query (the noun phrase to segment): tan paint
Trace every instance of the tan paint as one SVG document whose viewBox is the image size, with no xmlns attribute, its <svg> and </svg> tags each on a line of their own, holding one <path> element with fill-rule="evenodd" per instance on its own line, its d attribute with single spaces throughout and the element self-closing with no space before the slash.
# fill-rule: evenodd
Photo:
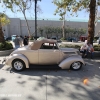
<svg viewBox="0 0 100 100">
<path fill-rule="evenodd" d="M 83 63 L 82 64 L 86 65 L 85 64 L 85 63 L 81 57 L 82 56 L 77 55 L 75 56 L 71 56 L 63 60 L 59 65 L 59 67 L 61 67 L 63 69 L 69 69 L 72 63 L 75 62 L 79 61 Z"/>
<path fill-rule="evenodd" d="M 59 49 L 55 50 L 57 49 L 39 49 L 39 64 L 45 65 L 48 64 L 52 64 L 50 65 L 54 64 L 58 64 L 60 60 L 60 56 L 59 58 L 60 54 L 60 53 Z"/>
<path fill-rule="evenodd" d="M 59 67 L 63 68 L 61 69 L 66 69 L 70 68 L 70 66 L 73 62 L 78 61 L 83 62 L 81 63 L 85 64 L 83 60 L 77 53 L 78 50 L 76 49 L 70 48 L 66 48 L 50 49 L 40 49 L 41 45 L 44 43 L 56 43 L 56 41 L 54 40 L 48 39 L 44 39 L 39 41 L 38 40 L 34 42 L 30 45 L 25 47 L 20 48 L 11 53 L 11 54 L 7 60 L 7 62 L 6 63 L 11 66 L 12 61 L 17 58 L 21 59 L 25 62 L 26 66 L 26 68 L 29 68 L 29 64 L 35 64 L 46 65 L 59 64 Z M 73 52 L 72 53 L 72 54 L 69 53 Z"/>
<path fill-rule="evenodd" d="M 20 54 L 13 54 L 13 56 L 10 56 L 7 58 L 6 65 L 8 65 L 12 67 L 12 61 L 15 59 L 19 59 L 23 60 L 26 66 L 26 68 L 29 68 L 29 61 L 28 60 L 24 55 Z"/>
</svg>

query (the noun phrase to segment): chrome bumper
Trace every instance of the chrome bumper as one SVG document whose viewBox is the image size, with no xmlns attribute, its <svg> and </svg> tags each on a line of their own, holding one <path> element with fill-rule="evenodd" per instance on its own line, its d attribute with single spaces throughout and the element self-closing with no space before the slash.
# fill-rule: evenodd
<svg viewBox="0 0 100 100">
<path fill-rule="evenodd" d="M 7 61 L 5 60 L 3 60 L 2 63 L 3 64 Z"/>
<path fill-rule="evenodd" d="M 2 64 L 7 64 L 6 61 L 7 63 L 7 58 L 4 58 L 2 62 Z"/>
</svg>

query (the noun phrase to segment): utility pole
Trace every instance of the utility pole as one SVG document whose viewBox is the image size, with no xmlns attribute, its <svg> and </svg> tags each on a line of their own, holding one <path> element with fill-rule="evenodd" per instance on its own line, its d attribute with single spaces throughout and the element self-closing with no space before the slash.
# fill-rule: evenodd
<svg viewBox="0 0 100 100">
<path fill-rule="evenodd" d="M 35 38 L 37 41 L 37 8 L 36 10 L 37 6 L 37 0 L 35 0 Z"/>
<path fill-rule="evenodd" d="M 37 1 L 42 1 L 40 0 L 35 0 L 35 38 L 37 41 Z"/>
</svg>

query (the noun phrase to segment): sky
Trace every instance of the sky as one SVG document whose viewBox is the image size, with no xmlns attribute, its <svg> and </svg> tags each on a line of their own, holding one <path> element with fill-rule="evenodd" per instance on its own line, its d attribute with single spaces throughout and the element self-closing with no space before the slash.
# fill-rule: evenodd
<svg viewBox="0 0 100 100">
<path fill-rule="evenodd" d="M 41 2 L 38 0 L 38 4 L 40 7 L 42 12 L 38 14 L 38 19 L 43 19 L 48 20 L 46 19 L 50 20 L 48 19 L 53 20 L 59 20 L 60 16 L 58 15 L 55 16 L 54 13 L 56 9 L 56 6 L 51 2 L 54 0 L 41 0 Z M 82 21 L 90 19 L 89 18 L 89 14 L 84 10 L 82 11 L 77 13 L 78 15 L 78 17 L 75 16 L 77 15 L 72 16 L 71 17 L 70 12 L 67 12 L 66 16 L 66 20 L 70 20 L 68 21 L 73 20 L 84 20 Z M 5 12 L 8 17 L 13 18 L 19 18 L 24 19 L 24 17 L 22 13 L 21 12 L 13 13 L 12 12 L 12 11 L 6 9 L 6 12 Z M 30 12 L 26 12 L 26 15 L 28 19 L 32 19 L 33 17 L 33 20 L 35 16 L 34 15 L 34 8 L 31 8 Z M 0 12 L 3 12 L 4 10 L 4 8 L 2 6 L 2 1 L 0 4 Z"/>
</svg>

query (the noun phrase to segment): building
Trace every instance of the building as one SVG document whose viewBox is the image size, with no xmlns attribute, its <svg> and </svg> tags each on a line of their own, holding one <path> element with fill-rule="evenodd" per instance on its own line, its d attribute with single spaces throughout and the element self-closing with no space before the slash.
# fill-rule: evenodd
<svg viewBox="0 0 100 100">
<path fill-rule="evenodd" d="M 5 36 L 10 37 L 12 35 L 22 35 L 23 36 L 28 35 L 27 27 L 26 24 L 25 20 L 21 20 L 20 18 L 10 18 L 10 24 L 6 26 L 3 27 L 3 31 Z M 66 21 L 65 23 L 65 27 L 68 27 L 66 26 L 73 28 L 83 28 L 87 30 L 88 28 L 88 22 L 84 20 L 82 21 L 83 20 L 78 21 L 80 20 L 76 20 L 72 21 Z M 64 23 L 62 21 L 52 20 L 37 20 L 37 26 L 40 27 L 47 26 L 58 27 L 62 27 L 62 23 Z M 35 31 L 35 21 L 33 20 L 28 20 L 29 25 L 31 33 L 32 35 Z M 100 36 L 99 32 L 100 30 L 99 31 L 100 27 L 100 23 L 99 21 L 95 29 L 95 36 Z M 88 32 L 87 31 L 85 35 L 87 35 Z M 40 36 L 39 32 L 38 35 L 39 36 Z M 44 34 L 45 36 L 45 33 Z"/>
</svg>

